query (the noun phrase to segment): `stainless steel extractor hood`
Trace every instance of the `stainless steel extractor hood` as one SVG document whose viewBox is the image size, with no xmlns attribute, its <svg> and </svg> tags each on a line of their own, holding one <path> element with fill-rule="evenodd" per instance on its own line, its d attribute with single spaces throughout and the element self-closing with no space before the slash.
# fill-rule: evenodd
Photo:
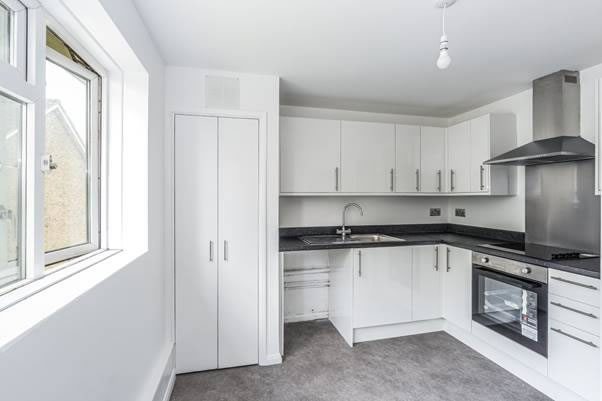
<svg viewBox="0 0 602 401">
<path fill-rule="evenodd" d="M 535 165 L 595 159 L 595 145 L 580 136 L 580 95 L 579 72 L 563 70 L 533 81 L 533 129 L 534 141 L 510 151 L 497 156 L 484 163 L 491 165 Z"/>
</svg>

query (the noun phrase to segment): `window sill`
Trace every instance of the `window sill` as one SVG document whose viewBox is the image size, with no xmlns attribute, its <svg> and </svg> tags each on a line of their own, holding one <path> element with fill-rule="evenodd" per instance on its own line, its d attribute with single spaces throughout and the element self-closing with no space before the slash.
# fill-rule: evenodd
<svg viewBox="0 0 602 401">
<path fill-rule="evenodd" d="M 45 277 L 29 283 L 1 296 L 0 297 L 0 345 L 0 351 L 11 344 L 54 313 L 62 308 L 140 257 L 144 253 L 138 252 L 114 250 L 106 250 L 86 258 Z"/>
</svg>

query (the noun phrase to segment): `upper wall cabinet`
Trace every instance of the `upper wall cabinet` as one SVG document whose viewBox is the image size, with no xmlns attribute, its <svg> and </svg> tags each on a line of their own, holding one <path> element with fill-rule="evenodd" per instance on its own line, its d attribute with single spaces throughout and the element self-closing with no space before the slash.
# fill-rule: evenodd
<svg viewBox="0 0 602 401">
<path fill-rule="evenodd" d="M 395 173 L 396 177 L 395 186 L 396 192 L 405 193 L 415 193 L 420 191 L 420 176 L 421 130 L 419 126 L 405 125 L 396 125 L 396 160 Z"/>
<path fill-rule="evenodd" d="M 516 118 L 514 114 L 487 114 L 469 121 L 470 129 L 470 192 L 494 195 L 510 195 L 516 193 L 516 167 L 504 166 L 486 166 L 483 162 L 516 147 Z"/>
<path fill-rule="evenodd" d="M 280 181 L 281 193 L 332 193 L 340 190 L 340 121 L 333 120 L 287 117 L 280 117 Z"/>
<path fill-rule="evenodd" d="M 395 150 L 395 128 L 393 124 L 347 121 L 341 121 L 341 191 L 348 193 L 387 193 L 394 192 Z"/>
<path fill-rule="evenodd" d="M 516 193 L 516 167 L 500 166 L 486 166 L 484 162 L 500 154 L 516 147 L 516 120 L 514 114 L 489 114 L 457 124 L 448 128 L 365 122 L 324 120 L 303 118 L 281 117 L 280 141 L 281 145 L 281 193 L 285 195 L 306 194 L 342 194 L 417 195 L 511 195 Z"/>
<path fill-rule="evenodd" d="M 469 122 L 462 122 L 462 123 L 449 127 L 447 132 L 448 182 L 448 192 L 471 192 L 471 131 Z M 487 159 L 481 159 L 480 162 L 481 163 Z"/>
<path fill-rule="evenodd" d="M 446 184 L 445 164 L 446 156 L 446 144 L 445 137 L 446 129 L 437 127 L 420 127 L 421 131 L 420 172 L 420 192 L 433 193 L 441 193 L 445 192 Z"/>
</svg>

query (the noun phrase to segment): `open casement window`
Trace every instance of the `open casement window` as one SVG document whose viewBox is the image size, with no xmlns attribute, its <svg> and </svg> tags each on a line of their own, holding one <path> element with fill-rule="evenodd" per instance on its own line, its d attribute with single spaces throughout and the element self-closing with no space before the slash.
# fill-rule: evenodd
<svg viewBox="0 0 602 401">
<path fill-rule="evenodd" d="M 48 28 L 47 32 L 46 67 L 46 106 L 45 139 L 47 166 L 44 176 L 44 243 L 47 269 L 54 268 L 53 264 L 86 254 L 100 248 L 100 109 L 101 92 L 100 76 L 70 47 Z"/>
<path fill-rule="evenodd" d="M 25 273 L 24 268 L 22 248 L 21 244 L 23 235 L 22 225 L 23 197 L 23 177 L 22 158 L 24 118 L 24 105 L 0 93 L 0 227 L 0 287 L 10 284 L 23 278 Z"/>
</svg>

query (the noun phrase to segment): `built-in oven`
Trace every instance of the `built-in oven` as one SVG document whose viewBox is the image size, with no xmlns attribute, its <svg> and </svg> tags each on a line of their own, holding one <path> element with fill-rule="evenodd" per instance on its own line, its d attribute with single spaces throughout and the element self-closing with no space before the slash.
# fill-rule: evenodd
<svg viewBox="0 0 602 401">
<path fill-rule="evenodd" d="M 543 267 L 524 263 L 504 258 L 473 252 L 472 320 L 542 355 L 547 357 L 547 306 L 548 300 L 547 269 Z"/>
</svg>

